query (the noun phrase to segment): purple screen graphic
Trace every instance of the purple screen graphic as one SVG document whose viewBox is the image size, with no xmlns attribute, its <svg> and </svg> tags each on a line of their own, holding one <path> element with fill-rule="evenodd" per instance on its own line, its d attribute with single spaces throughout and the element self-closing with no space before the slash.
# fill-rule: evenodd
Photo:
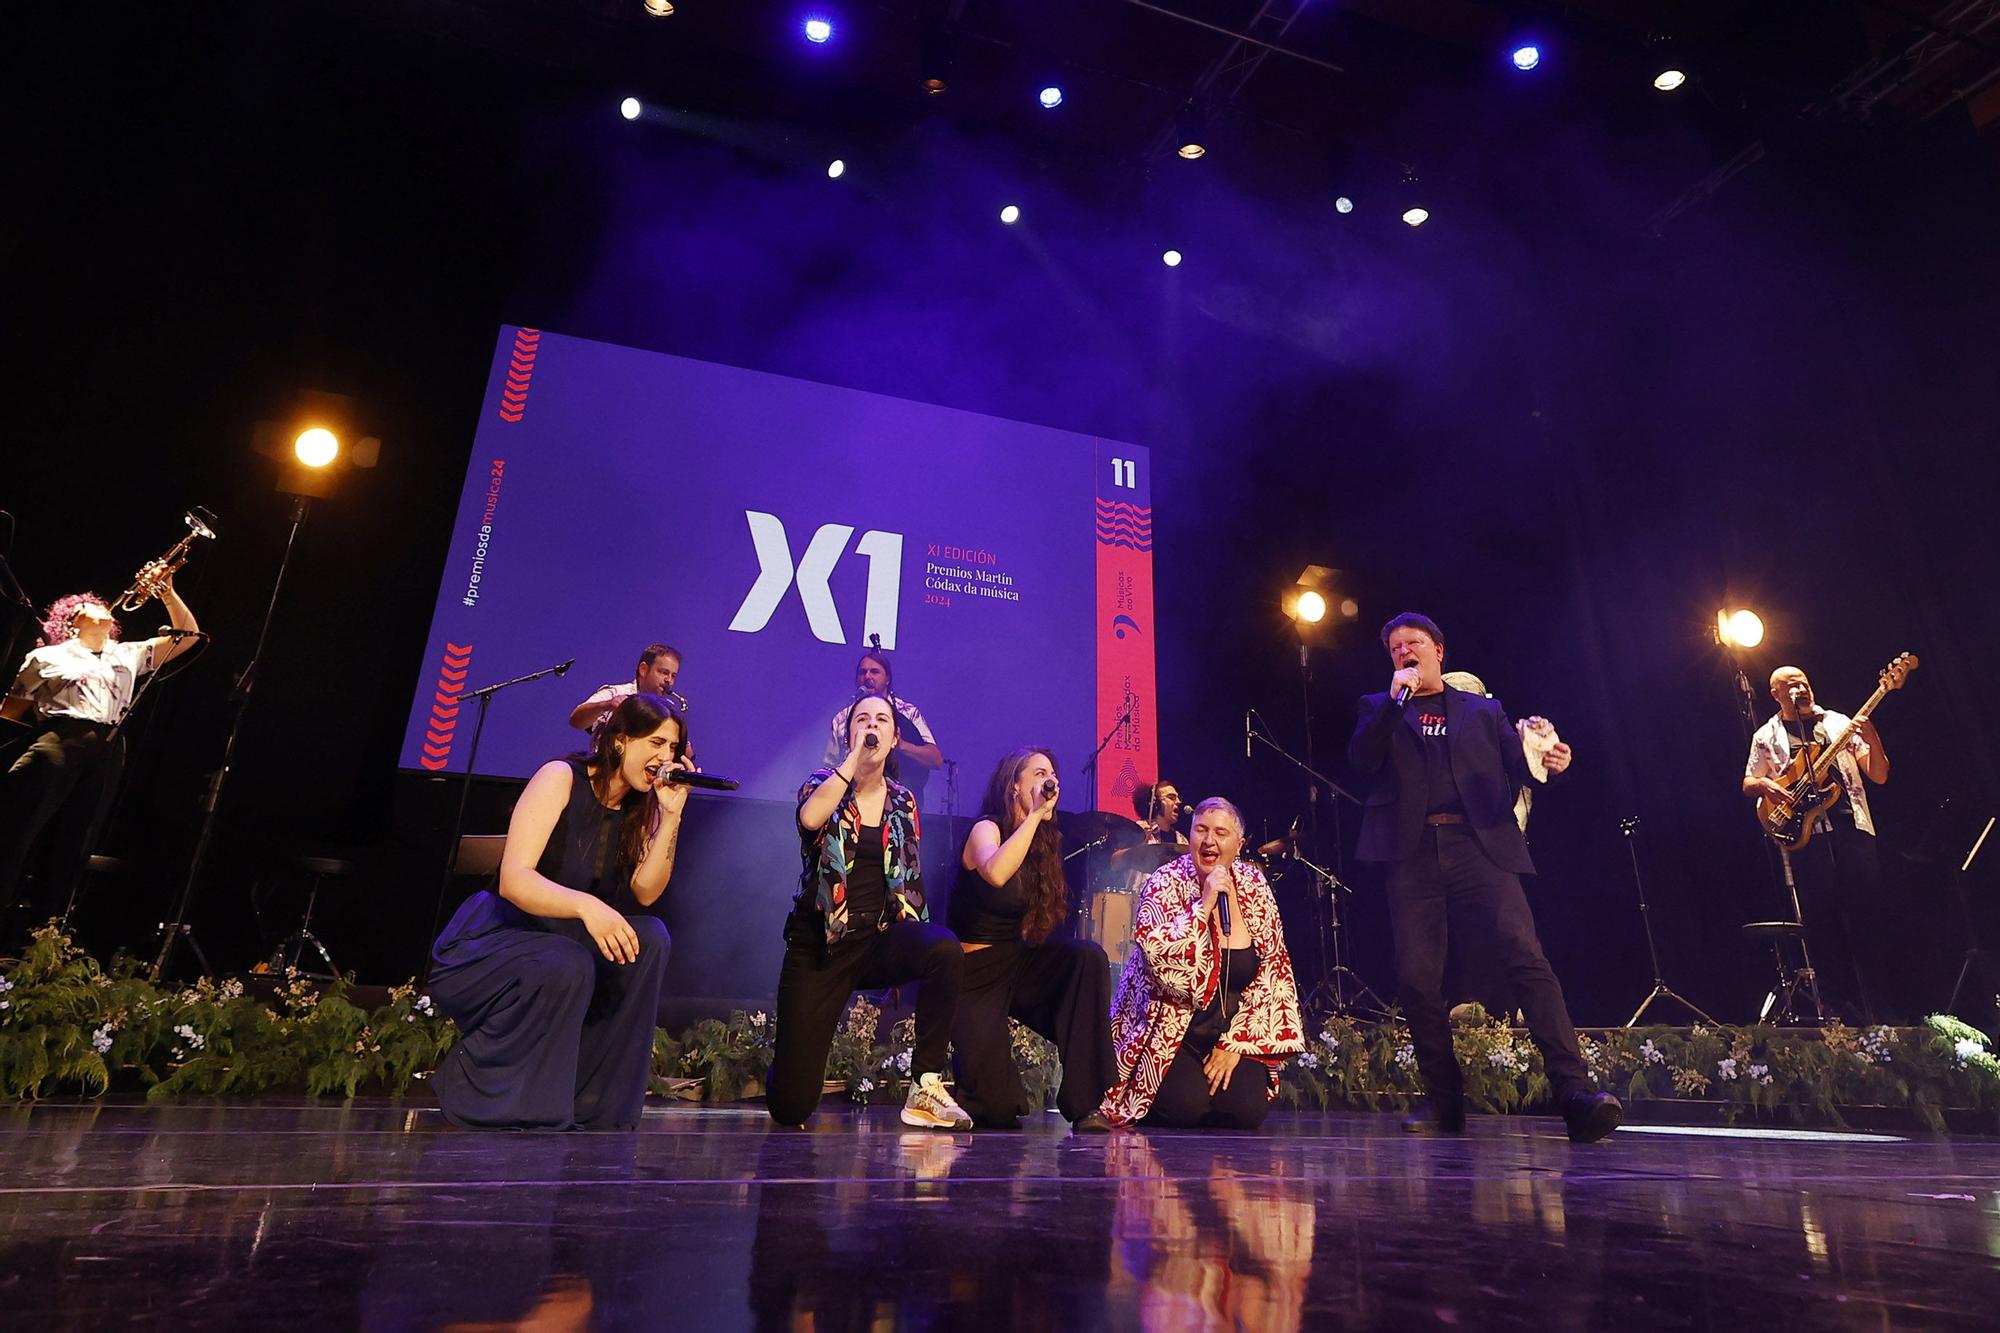
<svg viewBox="0 0 2000 1333">
<path fill-rule="evenodd" d="M 579 748 L 584 735 L 566 726 L 571 709 L 602 684 L 630 682 L 639 650 L 658 640 L 680 648 L 692 737 L 705 770 L 740 779 L 745 796 L 789 802 L 826 747 L 831 716 L 852 699 L 854 663 L 873 633 L 891 650 L 897 694 L 919 707 L 945 756 L 961 765 L 957 812 L 974 812 L 997 757 L 1020 743 L 1052 745 L 1081 807 L 1084 763 L 1095 743 L 1095 474 L 1101 450 L 1144 459 L 1144 450 L 1034 425 L 511 326 L 501 332 L 400 761 L 406 768 L 463 773 L 476 710 L 469 691 L 574 658 L 571 673 L 502 690 L 492 701 L 476 759 L 479 773 L 525 777 L 548 758 Z M 945 809 L 946 776 L 926 783 L 924 808 Z"/>
</svg>

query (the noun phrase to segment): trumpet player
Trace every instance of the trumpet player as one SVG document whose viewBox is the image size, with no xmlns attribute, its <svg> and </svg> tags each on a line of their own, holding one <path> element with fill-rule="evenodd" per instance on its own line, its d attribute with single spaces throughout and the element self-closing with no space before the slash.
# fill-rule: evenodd
<svg viewBox="0 0 2000 1333">
<path fill-rule="evenodd" d="M 10 716 L 15 708 L 33 709 L 29 724 L 39 729 L 35 739 L 0 778 L 0 913 L 13 910 L 22 875 L 38 843 L 43 851 L 29 925 L 66 911 L 96 832 L 115 794 L 124 759 L 123 723 L 142 678 L 191 648 L 200 634 L 195 615 L 173 587 L 173 565 L 163 560 L 147 565 L 120 604 L 157 597 L 166 611 L 173 630 L 158 637 L 124 641 L 110 604 L 92 592 L 64 596 L 47 609 L 40 646 L 28 653 L 9 690 Z"/>
</svg>

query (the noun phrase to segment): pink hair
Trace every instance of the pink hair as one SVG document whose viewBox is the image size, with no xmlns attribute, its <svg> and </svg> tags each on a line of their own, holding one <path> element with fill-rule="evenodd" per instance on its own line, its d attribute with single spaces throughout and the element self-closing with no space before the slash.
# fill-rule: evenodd
<svg viewBox="0 0 2000 1333">
<path fill-rule="evenodd" d="M 109 601 L 94 592 L 84 591 L 61 597 L 48 607 L 42 625 L 41 647 L 65 642 L 72 637 L 73 619 L 82 607 L 94 604 L 109 611 Z M 114 616 L 109 637 L 116 641 L 120 636 L 120 627 Z"/>
</svg>

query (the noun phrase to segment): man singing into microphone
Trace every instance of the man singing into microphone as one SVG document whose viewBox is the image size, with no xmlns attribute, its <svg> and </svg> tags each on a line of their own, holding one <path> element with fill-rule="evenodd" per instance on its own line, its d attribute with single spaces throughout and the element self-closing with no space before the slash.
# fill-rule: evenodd
<svg viewBox="0 0 2000 1333">
<path fill-rule="evenodd" d="M 1880 897 L 1880 874 L 1874 839 L 1875 829 L 1862 777 L 1880 785 L 1888 780 L 1889 760 L 1873 721 L 1864 716 L 1852 719 L 1853 737 L 1834 760 L 1842 794 L 1836 804 L 1819 817 L 1818 827 L 1804 848 L 1789 854 L 1809 925 L 1808 943 L 1822 992 L 1851 1017 L 1863 1022 L 1885 1019 L 1880 967 L 1864 966 L 1866 927 Z M 1747 797 L 1783 796 L 1779 781 L 1797 747 L 1806 742 L 1828 743 L 1850 725 L 1849 717 L 1817 706 L 1810 681 L 1800 667 L 1780 666 L 1770 677 L 1770 692 L 1780 710 L 1754 734 L 1741 789 Z"/>
<path fill-rule="evenodd" d="M 1359 859 L 1385 862 L 1400 1004 L 1408 1022 L 1430 1113 L 1405 1122 L 1412 1130 L 1456 1134 L 1464 1132 L 1463 1079 L 1455 1057 L 1443 993 L 1443 975 L 1452 922 L 1458 924 L 1460 949 L 1492 952 L 1518 997 L 1573 1142 L 1591 1142 L 1609 1135 L 1622 1121 L 1622 1105 L 1608 1092 L 1592 1092 L 1560 986 L 1541 948 L 1519 876 L 1535 871 L 1513 809 L 1517 791 L 1531 779 L 1521 740 L 1497 701 L 1449 688 L 1442 681 L 1444 646 L 1440 628 L 1426 616 L 1403 612 L 1384 625 L 1381 638 L 1395 669 L 1387 691 L 1363 697 L 1348 755 L 1356 771 L 1372 778 L 1357 849 Z M 1567 744 L 1556 744 L 1543 759 L 1551 775 L 1567 770 L 1572 756 Z"/>
</svg>

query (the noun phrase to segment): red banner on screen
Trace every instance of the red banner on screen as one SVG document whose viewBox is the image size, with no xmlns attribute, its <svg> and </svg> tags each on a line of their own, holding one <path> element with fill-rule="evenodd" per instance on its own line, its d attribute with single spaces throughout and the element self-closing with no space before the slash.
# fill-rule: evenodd
<svg viewBox="0 0 2000 1333">
<path fill-rule="evenodd" d="M 1130 815 L 1134 788 L 1158 780 L 1155 698 L 1154 599 L 1149 456 L 1146 451 L 1101 441 L 1097 449 L 1095 511 L 1097 636 L 1096 709 L 1098 734 L 1113 733 L 1099 758 L 1095 791 L 1097 808 Z"/>
</svg>

